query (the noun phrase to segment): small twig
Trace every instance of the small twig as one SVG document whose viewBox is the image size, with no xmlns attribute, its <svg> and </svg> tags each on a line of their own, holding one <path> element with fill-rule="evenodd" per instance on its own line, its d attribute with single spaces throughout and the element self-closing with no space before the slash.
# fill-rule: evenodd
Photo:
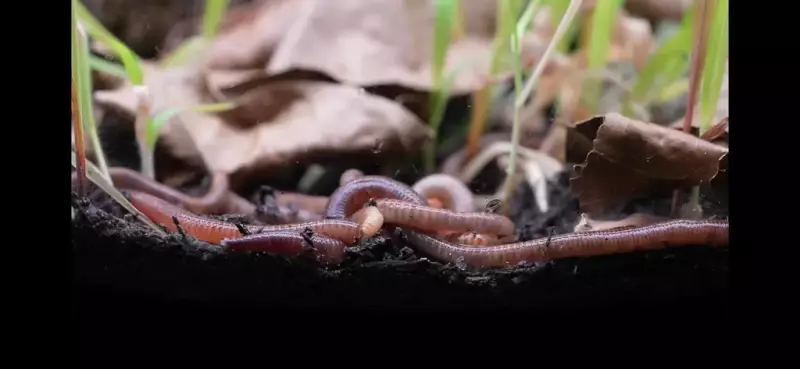
<svg viewBox="0 0 800 369">
<path fill-rule="evenodd" d="M 498 199 L 492 199 L 486 203 L 485 211 L 488 213 L 495 213 L 502 205 L 502 200 Z"/>
<path fill-rule="evenodd" d="M 552 227 L 548 227 L 548 237 L 544 246 L 544 252 L 546 256 L 549 250 L 554 231 L 555 226 L 550 226 Z M 546 259 L 549 259 L 549 257 L 546 257 Z"/>
<path fill-rule="evenodd" d="M 307 227 L 300 233 L 304 240 L 303 251 L 306 252 L 312 252 L 316 250 L 316 247 L 314 246 L 313 239 L 314 233 L 312 229 L 308 227 Z"/>
<path fill-rule="evenodd" d="M 244 226 L 242 223 L 235 223 L 235 225 L 237 229 L 243 236 L 247 236 L 251 234 Z"/>
<path fill-rule="evenodd" d="M 173 223 L 174 223 L 177 228 L 178 232 L 182 237 L 183 239 L 187 239 L 188 237 L 187 235 L 180 224 L 180 223 L 177 217 L 176 216 L 172 216 Z"/>
</svg>

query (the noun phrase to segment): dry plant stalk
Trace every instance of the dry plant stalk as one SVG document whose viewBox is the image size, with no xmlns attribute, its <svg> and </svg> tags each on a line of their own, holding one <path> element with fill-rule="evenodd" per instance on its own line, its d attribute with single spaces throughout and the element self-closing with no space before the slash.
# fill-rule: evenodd
<svg viewBox="0 0 800 369">
<path fill-rule="evenodd" d="M 78 194 L 82 196 L 86 194 L 86 160 L 84 136 L 81 118 L 77 100 L 77 90 L 74 79 L 71 85 L 71 108 L 72 112 L 75 142 L 77 157 L 76 167 L 78 174 Z"/>
</svg>

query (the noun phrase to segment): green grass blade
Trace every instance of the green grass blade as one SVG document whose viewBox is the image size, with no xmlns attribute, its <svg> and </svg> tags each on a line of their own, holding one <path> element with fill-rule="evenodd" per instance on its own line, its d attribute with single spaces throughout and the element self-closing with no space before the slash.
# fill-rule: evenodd
<svg viewBox="0 0 800 369">
<path fill-rule="evenodd" d="M 658 103 L 663 103 L 671 101 L 682 96 L 688 92 L 690 86 L 688 78 L 682 78 L 668 84 L 661 90 L 659 95 L 652 101 Z"/>
<path fill-rule="evenodd" d="M 435 0 L 435 18 L 434 39 L 433 62 L 433 83 L 436 87 L 440 85 L 448 48 L 450 43 L 454 20 L 457 9 L 455 4 L 457 0 Z"/>
<path fill-rule="evenodd" d="M 514 118 L 512 132 L 512 148 L 506 177 L 502 189 L 503 213 L 507 213 L 509 200 L 513 189 L 516 175 L 517 159 L 517 150 L 519 146 L 521 126 L 519 119 L 519 112 L 524 105 L 543 72 L 550 58 L 581 6 L 583 0 L 571 0 L 568 8 L 560 22 L 553 36 L 543 54 L 534 67 L 530 76 L 523 86 L 522 79 L 522 70 L 520 54 L 519 36 L 516 32 L 512 34 L 511 42 L 512 46 L 512 54 L 514 55 L 515 71 L 514 85 L 515 85 Z"/>
<path fill-rule="evenodd" d="M 562 38 L 557 45 L 557 51 L 562 54 L 567 55 L 572 41 L 576 39 L 577 34 L 580 29 L 578 21 L 570 24 Z M 569 0 L 548 0 L 547 2 L 551 9 L 550 18 L 553 23 L 557 20 L 562 19 L 566 13 L 570 2 Z"/>
<path fill-rule="evenodd" d="M 92 83 L 89 62 L 90 55 L 87 38 L 78 29 L 78 13 L 73 11 L 75 18 L 75 27 L 72 31 L 73 35 L 72 42 L 72 67 L 77 95 L 78 105 L 78 110 L 80 115 L 81 125 L 84 131 L 89 133 L 91 143 L 100 167 L 100 171 L 104 176 L 108 177 L 108 168 L 104 153 L 101 146 L 94 118 L 93 111 Z"/>
<path fill-rule="evenodd" d="M 432 109 L 430 119 L 430 124 L 431 128 L 435 134 L 435 137 L 427 147 L 425 153 L 425 170 L 430 173 L 434 170 L 436 149 L 438 143 L 439 137 L 438 133 L 445 114 L 451 88 L 457 74 L 457 69 L 448 73 L 437 90 L 434 91 L 431 98 L 432 104 Z"/>
<path fill-rule="evenodd" d="M 595 8 L 593 12 L 589 37 L 587 61 L 587 68 L 590 70 L 600 70 L 605 68 L 611 43 L 612 33 L 620 8 L 622 4 L 622 0 L 605 0 L 596 2 Z M 586 93 L 588 107 L 592 112 L 596 112 L 601 92 L 601 81 L 593 78 L 587 80 L 584 86 Z"/>
<path fill-rule="evenodd" d="M 647 105 L 651 97 L 660 95 L 659 91 L 662 86 L 673 81 L 686 73 L 690 66 L 689 56 L 692 46 L 692 34 L 693 12 L 689 11 L 685 16 L 679 29 L 669 39 L 665 40 L 651 56 L 643 69 L 637 77 L 632 87 L 628 98 L 629 102 Z"/>
<path fill-rule="evenodd" d="M 517 22 L 515 28 L 517 45 L 515 46 L 517 50 L 516 51 L 512 50 L 512 54 L 514 55 L 515 59 L 519 59 L 520 55 L 519 44 L 527 30 L 531 27 L 534 14 L 541 2 L 541 0 L 530 0 L 524 11 Z M 515 68 L 517 63 L 518 60 L 515 60 Z M 514 40 L 512 40 L 513 45 Z"/>
<path fill-rule="evenodd" d="M 89 64 L 91 68 L 97 71 L 111 75 L 117 77 L 124 78 L 128 77 L 127 73 L 123 66 L 120 65 L 107 60 L 103 58 L 92 55 L 90 55 L 89 60 Z"/>
<path fill-rule="evenodd" d="M 541 58 L 536 64 L 530 76 L 526 82 L 520 94 L 515 97 L 515 107 L 520 108 L 527 100 L 541 75 L 544 71 L 545 67 L 554 51 L 555 47 L 565 34 L 568 28 L 577 14 L 583 0 L 570 0 L 570 4 L 564 16 L 561 20 L 553 36 Z"/>
<path fill-rule="evenodd" d="M 429 104 L 430 113 L 429 118 L 429 125 L 437 136 L 441 118 L 436 118 L 439 115 L 443 116 L 448 101 L 449 93 L 449 88 L 443 85 L 442 77 L 444 69 L 447 53 L 451 39 L 457 9 L 456 0 L 435 0 L 435 18 L 432 68 L 433 90 L 430 97 Z M 425 153 L 425 167 L 428 172 L 432 171 L 435 164 L 435 152 L 438 140 L 436 137 L 427 147 Z M 437 113 L 441 110 L 441 114 Z"/>
<path fill-rule="evenodd" d="M 206 0 L 203 21 L 203 38 L 210 39 L 215 37 L 229 4 L 229 0 Z"/>
<path fill-rule="evenodd" d="M 143 72 L 139 61 L 139 57 L 122 42 L 117 37 L 112 34 L 89 12 L 81 2 L 77 0 L 73 0 L 73 6 L 80 22 L 89 34 L 112 49 L 120 58 L 128 75 L 129 80 L 136 85 L 143 85 Z"/>
<path fill-rule="evenodd" d="M 103 176 L 95 165 L 89 161 L 87 161 L 87 178 L 93 182 L 123 207 L 143 222 L 153 228 L 155 232 L 161 235 L 167 234 L 159 227 L 132 205 L 119 190 L 115 188 L 107 178 Z M 74 150 L 72 150 L 72 166 L 76 168 L 76 154 Z"/>
<path fill-rule="evenodd" d="M 713 17 L 713 22 L 709 31 L 706 58 L 702 74 L 700 102 L 700 127 L 699 134 L 701 135 L 710 129 L 716 111 L 725 71 L 729 45 L 728 34 L 728 18 L 729 0 L 719 0 L 716 5 Z"/>
<path fill-rule="evenodd" d="M 493 45 L 493 53 L 491 67 L 491 75 L 494 76 L 501 70 L 503 65 L 508 61 L 511 55 L 508 43 L 511 35 L 514 31 L 517 23 L 517 18 L 522 7 L 522 0 L 506 0 L 498 2 L 497 15 L 497 25 Z"/>
<path fill-rule="evenodd" d="M 163 126 L 173 117 L 185 111 L 193 111 L 209 113 L 226 111 L 235 107 L 235 103 L 220 103 L 216 104 L 211 104 L 199 105 L 186 108 L 169 108 L 164 110 L 149 120 L 146 129 L 146 144 L 150 151 L 154 150 L 156 141 Z"/>
</svg>

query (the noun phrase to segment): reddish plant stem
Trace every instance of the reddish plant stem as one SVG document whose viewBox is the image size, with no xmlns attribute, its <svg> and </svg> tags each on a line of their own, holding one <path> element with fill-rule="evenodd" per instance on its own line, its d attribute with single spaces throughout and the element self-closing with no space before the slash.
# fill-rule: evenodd
<svg viewBox="0 0 800 369">
<path fill-rule="evenodd" d="M 708 32 L 708 28 L 710 23 L 711 10 L 714 6 L 710 2 L 714 0 L 697 0 L 695 6 L 694 33 L 696 37 L 691 55 L 690 84 L 689 95 L 683 127 L 684 132 L 691 134 L 692 123 L 697 96 L 702 74 L 707 46 Z M 672 212 L 673 216 L 677 216 L 680 202 L 680 192 L 677 188 L 673 193 L 672 206 Z"/>
<path fill-rule="evenodd" d="M 76 152 L 77 187 L 77 191 L 80 196 L 84 196 L 86 193 L 86 183 L 87 179 L 86 174 L 86 158 L 84 136 L 82 122 L 77 97 L 77 90 L 74 79 L 71 85 L 71 107 L 73 122 L 75 140 Z"/>
</svg>

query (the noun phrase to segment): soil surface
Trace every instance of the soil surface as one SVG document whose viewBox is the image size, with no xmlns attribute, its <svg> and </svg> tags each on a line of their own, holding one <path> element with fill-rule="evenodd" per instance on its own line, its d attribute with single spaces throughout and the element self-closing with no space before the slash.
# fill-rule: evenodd
<svg viewBox="0 0 800 369">
<path fill-rule="evenodd" d="M 201 311 L 256 311 L 269 307 L 324 307 L 461 308 L 517 307 L 553 312 L 576 308 L 597 309 L 625 304 L 656 306 L 700 299 L 712 303 L 715 307 L 726 306 L 728 291 L 728 249 L 697 246 L 628 254 L 569 259 L 483 272 L 473 272 L 427 259 L 406 242 L 400 229 L 364 241 L 350 250 L 347 262 L 335 267 L 322 268 L 310 261 L 265 254 L 225 254 L 219 247 L 175 234 L 160 236 L 125 212 L 98 189 L 80 202 L 78 214 L 72 223 L 72 240 L 75 301 L 83 317 L 121 307 L 148 306 L 159 311 L 167 303 Z M 569 192 L 567 171 L 548 186 L 550 208 L 544 215 L 539 211 L 528 186 L 520 186 L 511 203 L 510 217 L 517 224 L 520 241 L 571 232 L 579 219 L 578 201 Z M 111 164 L 136 168 L 139 162 L 132 129 L 109 113 L 100 127 L 101 141 Z M 389 171 L 376 168 L 373 163 L 339 162 L 326 166 L 327 178 L 321 178 L 312 193 L 329 195 L 338 184 L 338 176 L 349 167 L 356 167 L 368 174 L 390 175 L 401 181 L 412 183 L 422 175 L 413 165 L 398 165 Z M 620 211 L 627 213 L 638 212 L 668 215 L 671 195 L 660 198 L 636 201 Z M 491 193 L 498 185 L 500 170 L 490 166 L 468 184 L 475 193 Z M 290 169 L 279 180 L 268 184 L 280 190 L 293 190 L 303 171 Z M 727 216 L 727 206 L 704 200 L 702 204 L 707 216 Z M 203 193 L 208 180 L 199 180 L 180 189 L 194 195 Z M 175 165 L 157 151 L 157 171 L 173 169 Z M 448 111 L 446 122 L 457 121 L 459 109 Z M 247 217 L 217 216 L 239 222 L 249 222 Z M 256 197 L 247 189 L 239 193 L 248 198 Z M 449 152 L 437 154 L 442 161 Z"/>
<path fill-rule="evenodd" d="M 85 302 L 100 296 L 139 300 L 181 302 L 196 306 L 241 309 L 260 309 L 268 307 L 354 306 L 377 307 L 518 307 L 552 309 L 576 307 L 597 308 L 625 303 L 658 303 L 693 297 L 724 298 L 728 292 L 728 250 L 698 246 L 620 255 L 569 259 L 483 272 L 474 272 L 428 260 L 405 241 L 401 230 L 366 240 L 350 250 L 348 260 L 341 266 L 322 268 L 310 261 L 263 254 L 225 254 L 219 247 L 176 234 L 164 237 L 152 233 L 150 229 L 122 213 L 95 194 L 93 201 L 79 200 L 81 210 L 72 224 L 75 285 Z M 528 187 L 519 190 L 513 202 L 511 217 L 516 222 L 522 240 L 570 232 L 578 219 L 577 201 L 568 193 L 566 172 L 559 181 L 550 185 L 551 209 L 543 215 L 537 210 Z M 663 207 L 666 200 L 638 205 Z"/>
</svg>

